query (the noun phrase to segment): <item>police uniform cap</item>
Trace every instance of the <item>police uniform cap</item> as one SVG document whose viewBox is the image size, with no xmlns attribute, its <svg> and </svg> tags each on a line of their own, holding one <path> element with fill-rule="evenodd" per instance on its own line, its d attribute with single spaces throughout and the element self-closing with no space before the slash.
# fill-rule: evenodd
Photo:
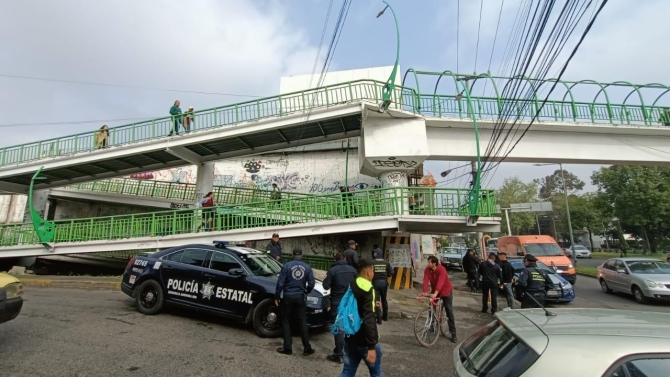
<svg viewBox="0 0 670 377">
<path fill-rule="evenodd" d="M 527 254 L 524 259 L 524 261 L 535 262 L 537 262 L 536 256 L 535 258 L 533 255 L 529 254 Z"/>
<path fill-rule="evenodd" d="M 294 256 L 295 255 L 302 255 L 303 253 L 301 248 L 297 247 L 295 247 L 292 252 Z"/>
<path fill-rule="evenodd" d="M 348 245 L 357 245 L 357 243 L 353 240 L 349 240 L 348 243 Z"/>
</svg>

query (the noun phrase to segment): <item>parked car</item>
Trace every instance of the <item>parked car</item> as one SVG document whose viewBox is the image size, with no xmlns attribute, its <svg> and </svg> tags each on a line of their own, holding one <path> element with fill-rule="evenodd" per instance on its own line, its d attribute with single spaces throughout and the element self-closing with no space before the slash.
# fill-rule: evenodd
<svg viewBox="0 0 670 377">
<path fill-rule="evenodd" d="M 667 350 L 670 339 L 670 314 L 634 311 L 599 309 L 567 309 L 551 309 L 555 316 L 547 315 L 543 309 L 504 310 L 496 313 L 496 321 L 482 328 L 455 348 L 453 353 L 454 375 L 459 377 L 486 376 L 557 376 L 652 377 L 666 377 L 670 368 L 670 355 Z"/>
<path fill-rule="evenodd" d="M 23 294 L 23 287 L 19 279 L 11 275 L 0 272 L 0 324 L 11 320 L 17 317 L 21 310 L 23 302 L 22 296 Z"/>
<path fill-rule="evenodd" d="M 615 291 L 632 294 L 638 303 L 647 303 L 650 299 L 659 300 L 670 300 L 670 263 L 651 258 L 643 258 L 628 257 L 609 259 L 597 268 L 597 273 L 601 288 L 604 293 L 611 293 Z"/>
<path fill-rule="evenodd" d="M 463 269 L 463 258 L 467 252 L 466 248 L 451 247 L 447 247 L 442 249 L 443 250 L 441 263 L 446 269 L 453 268 Z"/>
<path fill-rule="evenodd" d="M 557 271 L 538 261 L 537 263 L 537 267 L 547 273 L 552 281 L 553 287 L 547 294 L 546 301 L 553 302 L 563 302 L 568 303 L 574 301 L 576 297 L 574 287 L 565 279 L 561 275 L 562 271 Z M 521 272 L 525 267 L 523 262 L 523 258 L 515 257 L 511 257 L 507 259 L 515 270 L 515 279 L 518 279 Z"/>
<path fill-rule="evenodd" d="M 575 256 L 577 258 L 592 258 L 592 252 L 586 247 L 582 245 L 576 245 L 574 246 Z M 572 247 L 569 247 L 565 249 L 565 250 L 567 254 L 568 255 L 572 257 Z"/>
<path fill-rule="evenodd" d="M 172 305 L 234 319 L 244 323 L 251 323 L 258 334 L 262 337 L 278 337 L 281 333 L 281 312 L 275 304 L 275 291 L 281 265 L 264 252 L 244 247 L 231 246 L 226 242 L 214 241 L 214 246 L 197 244 L 180 246 L 153 253 L 147 256 L 137 256 L 130 260 L 122 278 L 121 289 L 127 295 L 135 299 L 137 309 L 141 314 L 152 315 L 161 311 L 165 305 Z M 309 327 L 324 327 L 327 323 L 327 309 L 329 301 L 329 291 L 324 289 L 322 283 L 317 280 L 315 287 L 306 297 L 306 319 Z"/>
</svg>

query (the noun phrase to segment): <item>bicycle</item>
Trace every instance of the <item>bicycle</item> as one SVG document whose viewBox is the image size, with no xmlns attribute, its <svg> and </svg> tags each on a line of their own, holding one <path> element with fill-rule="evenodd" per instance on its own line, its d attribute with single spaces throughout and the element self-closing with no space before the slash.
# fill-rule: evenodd
<svg viewBox="0 0 670 377">
<path fill-rule="evenodd" d="M 417 340 L 423 347 L 430 347 L 436 343 L 441 332 L 445 338 L 449 332 L 446 311 L 440 298 L 430 299 L 424 296 L 418 296 L 417 299 L 422 304 L 427 300 L 428 307 L 420 311 L 417 315 L 414 322 L 414 332 Z"/>
</svg>

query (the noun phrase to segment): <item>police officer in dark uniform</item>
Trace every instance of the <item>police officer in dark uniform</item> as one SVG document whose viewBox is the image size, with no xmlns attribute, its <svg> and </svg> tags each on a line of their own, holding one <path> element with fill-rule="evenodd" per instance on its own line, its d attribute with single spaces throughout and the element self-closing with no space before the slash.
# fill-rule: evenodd
<svg viewBox="0 0 670 377">
<path fill-rule="evenodd" d="M 551 289 L 552 285 L 551 279 L 545 272 L 538 268 L 536 264 L 537 260 L 532 254 L 526 254 L 524 261 L 526 267 L 520 274 L 519 284 L 523 295 L 521 308 L 537 308 L 544 305 L 547 290 Z"/>
<path fill-rule="evenodd" d="M 379 248 L 374 249 L 374 255 L 375 259 L 373 261 L 374 276 L 372 282 L 373 286 L 377 292 L 377 296 L 381 302 L 381 315 L 379 315 L 379 308 L 377 314 L 378 322 L 380 325 L 382 320 L 387 322 L 388 318 L 388 304 L 387 300 L 388 284 L 388 278 L 393 276 L 394 270 L 390 263 L 383 259 L 383 251 Z"/>
<path fill-rule="evenodd" d="M 346 259 L 347 263 L 348 264 L 356 269 L 358 265 L 359 258 L 358 253 L 356 250 L 358 244 L 353 240 L 349 240 L 348 243 L 348 249 L 346 249 L 343 253 Z"/>
<path fill-rule="evenodd" d="M 334 323 L 337 315 L 339 304 L 347 291 L 350 285 L 357 278 L 357 272 L 355 268 L 347 264 L 345 256 L 341 253 L 337 253 L 335 263 L 327 272 L 326 277 L 323 283 L 323 288 L 331 291 L 330 298 L 330 317 Z M 332 355 L 327 355 L 327 360 L 340 364 L 343 363 L 345 340 L 344 333 L 339 333 L 334 335 L 335 347 Z"/>
<path fill-rule="evenodd" d="M 281 263 L 282 261 L 282 246 L 279 240 L 279 235 L 276 233 L 274 233 L 271 240 L 266 247 L 266 252 L 274 259 Z"/>
<path fill-rule="evenodd" d="M 296 316 L 300 323 L 300 327 L 302 342 L 304 349 L 303 356 L 313 355 L 315 351 L 311 346 L 309 342 L 309 336 L 306 319 L 306 300 L 307 296 L 313 289 L 315 285 L 315 280 L 312 269 L 309 265 L 302 261 L 302 250 L 299 248 L 293 248 L 293 260 L 283 265 L 277 282 L 275 296 L 275 304 L 281 308 L 283 337 L 284 340 L 283 347 L 277 349 L 277 352 L 288 355 L 292 355 L 292 343 L 290 321 L 292 313 Z"/>
</svg>

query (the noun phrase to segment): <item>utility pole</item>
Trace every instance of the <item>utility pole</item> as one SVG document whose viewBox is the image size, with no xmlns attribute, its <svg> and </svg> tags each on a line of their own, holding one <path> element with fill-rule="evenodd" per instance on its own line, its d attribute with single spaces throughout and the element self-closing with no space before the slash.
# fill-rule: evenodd
<svg viewBox="0 0 670 377">
<path fill-rule="evenodd" d="M 538 232 L 538 235 L 541 235 L 541 230 L 540 226 L 539 219 L 538 215 L 536 213 L 536 220 Z"/>
<path fill-rule="evenodd" d="M 561 175 L 563 183 L 563 189 L 565 197 L 566 205 L 567 218 L 571 245 L 571 249 L 573 257 L 576 256 L 575 252 L 574 243 L 574 239 L 573 232 L 571 224 L 571 218 L 569 204 L 567 188 L 564 174 L 564 170 L 561 162 L 559 165 L 561 171 Z"/>
</svg>

